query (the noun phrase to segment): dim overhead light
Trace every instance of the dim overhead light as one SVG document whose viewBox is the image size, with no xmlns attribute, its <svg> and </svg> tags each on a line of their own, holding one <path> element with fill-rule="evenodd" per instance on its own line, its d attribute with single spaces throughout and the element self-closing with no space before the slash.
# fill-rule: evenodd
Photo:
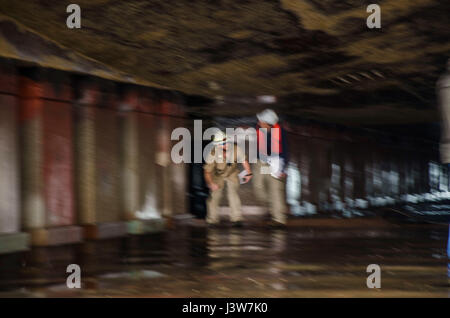
<svg viewBox="0 0 450 318">
<path fill-rule="evenodd" d="M 208 82 L 208 87 L 212 90 L 219 90 L 220 88 L 219 84 L 213 81 L 209 81 L 211 82 Z"/>
<path fill-rule="evenodd" d="M 262 95 L 257 97 L 258 102 L 266 104 L 271 104 L 276 102 L 276 97 L 272 95 Z"/>
</svg>

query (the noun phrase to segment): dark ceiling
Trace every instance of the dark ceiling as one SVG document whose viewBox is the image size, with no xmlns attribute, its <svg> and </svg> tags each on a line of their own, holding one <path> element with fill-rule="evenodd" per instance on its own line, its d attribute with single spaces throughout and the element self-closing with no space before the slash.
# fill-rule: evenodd
<svg viewBox="0 0 450 318">
<path fill-rule="evenodd" d="M 346 123 L 378 124 L 431 122 L 436 120 L 435 101 L 435 82 L 441 73 L 450 54 L 450 29 L 449 24 L 450 0 L 380 0 L 375 2 L 381 6 L 381 29 L 368 29 L 366 8 L 373 0 L 284 0 L 274 1 L 252 0 L 178 0 L 174 1 L 160 0 L 78 0 L 82 16 L 82 29 L 70 29 L 66 27 L 66 7 L 70 2 L 53 0 L 16 1 L 0 0 L 0 12 L 64 46 L 123 72 L 188 94 L 210 97 L 217 102 L 206 105 L 194 105 L 193 111 L 222 115 L 247 115 L 264 106 L 253 102 L 257 95 L 276 95 L 279 102 L 274 106 L 286 115 Z"/>
</svg>

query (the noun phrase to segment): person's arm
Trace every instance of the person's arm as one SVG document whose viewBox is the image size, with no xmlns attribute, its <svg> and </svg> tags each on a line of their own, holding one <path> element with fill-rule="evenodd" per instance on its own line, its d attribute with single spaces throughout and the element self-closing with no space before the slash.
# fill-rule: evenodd
<svg viewBox="0 0 450 318">
<path fill-rule="evenodd" d="M 246 176 L 244 177 L 243 178 L 245 183 L 249 182 L 252 177 L 252 171 L 248 160 L 246 155 L 242 149 L 238 146 L 235 146 L 236 156 L 237 161 L 238 159 L 238 163 L 241 163 L 246 172 Z"/>
<path fill-rule="evenodd" d="M 250 181 L 252 177 L 252 173 L 250 165 L 248 161 L 246 159 L 242 164 L 247 173 L 247 174 L 244 178 L 244 183 L 246 183 Z"/>
<path fill-rule="evenodd" d="M 211 191 L 215 191 L 220 187 L 217 184 L 213 182 L 212 177 L 211 171 L 205 168 L 204 171 L 204 178 L 206 183 L 208 187 Z"/>
</svg>

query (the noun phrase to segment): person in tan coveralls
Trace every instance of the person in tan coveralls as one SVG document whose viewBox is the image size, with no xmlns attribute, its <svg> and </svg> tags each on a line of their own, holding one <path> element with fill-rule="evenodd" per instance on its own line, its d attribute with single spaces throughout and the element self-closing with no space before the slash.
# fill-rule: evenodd
<svg viewBox="0 0 450 318">
<path fill-rule="evenodd" d="M 238 163 L 241 163 L 248 174 L 243 179 L 243 183 L 250 181 L 252 174 L 250 166 L 244 153 L 236 144 L 228 142 L 226 136 L 222 131 L 215 135 L 214 142 L 215 146 L 206 158 L 204 168 L 204 175 L 206 183 L 210 190 L 210 195 L 207 201 L 207 213 L 206 222 L 211 225 L 220 223 L 218 208 L 226 183 L 228 200 L 231 210 L 230 220 L 236 226 L 242 226 L 242 219 L 241 202 L 238 194 L 238 190 L 240 182 L 238 175 L 239 174 Z"/>
</svg>

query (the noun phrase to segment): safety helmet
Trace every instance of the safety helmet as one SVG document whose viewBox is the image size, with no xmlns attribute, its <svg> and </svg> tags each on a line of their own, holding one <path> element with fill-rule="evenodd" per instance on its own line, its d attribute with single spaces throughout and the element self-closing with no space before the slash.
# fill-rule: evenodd
<svg viewBox="0 0 450 318">
<path fill-rule="evenodd" d="M 257 114 L 256 116 L 259 121 L 266 123 L 270 125 L 275 125 L 278 121 L 279 119 L 276 113 L 271 109 L 265 109 L 265 110 Z"/>
</svg>

